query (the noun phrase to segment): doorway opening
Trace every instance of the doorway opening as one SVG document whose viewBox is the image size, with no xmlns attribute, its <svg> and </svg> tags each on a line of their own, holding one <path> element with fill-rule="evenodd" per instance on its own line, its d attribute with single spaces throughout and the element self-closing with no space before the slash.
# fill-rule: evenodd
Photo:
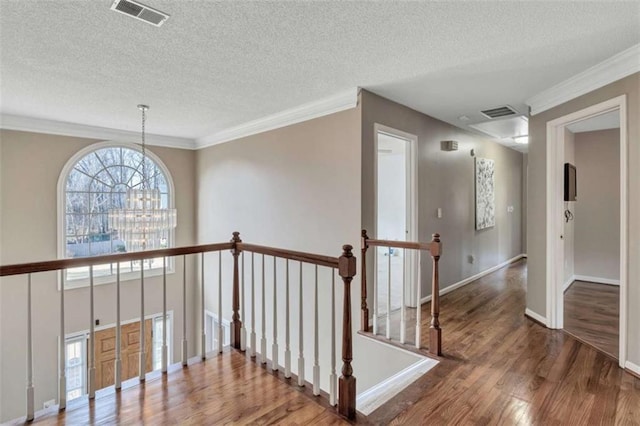
<svg viewBox="0 0 640 426">
<path fill-rule="evenodd" d="M 417 206 L 416 197 L 417 171 L 416 162 L 417 136 L 377 124 L 375 128 L 375 187 L 376 207 L 375 212 L 376 238 L 397 241 L 417 241 Z M 374 265 L 374 299 L 373 332 L 378 333 L 379 319 L 384 318 L 388 338 L 390 334 L 390 317 L 395 312 L 400 312 L 403 306 L 416 307 L 419 303 L 414 292 L 418 279 L 418 262 L 414 252 L 408 251 L 377 247 Z"/>
<path fill-rule="evenodd" d="M 624 368 L 626 359 L 627 277 L 627 164 L 626 97 L 620 96 L 547 123 L 547 318 L 549 328 L 563 329 L 591 346 L 618 359 L 619 365 Z"/>
</svg>

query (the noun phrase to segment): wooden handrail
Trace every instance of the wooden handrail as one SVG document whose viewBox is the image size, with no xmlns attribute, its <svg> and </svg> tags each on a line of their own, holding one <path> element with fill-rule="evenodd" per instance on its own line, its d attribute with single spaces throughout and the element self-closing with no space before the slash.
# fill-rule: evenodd
<svg viewBox="0 0 640 426">
<path fill-rule="evenodd" d="M 442 247 L 439 234 L 433 234 L 431 242 L 426 243 L 420 242 L 398 241 L 375 239 L 369 238 L 366 230 L 362 230 L 361 239 L 362 260 L 361 267 L 362 276 L 361 281 L 361 330 L 365 332 L 369 332 L 369 312 L 367 304 L 366 256 L 367 251 L 369 247 L 381 247 L 398 248 L 421 251 L 422 250 L 429 252 L 433 260 L 432 291 L 431 312 L 429 352 L 438 356 L 442 355 L 441 342 L 441 330 L 439 322 L 439 261 Z M 420 285 L 420 277 L 418 277 L 418 285 Z"/>
<path fill-rule="evenodd" d="M 430 243 L 413 242 L 405 241 L 385 240 L 373 239 L 367 238 L 367 246 L 373 246 L 394 248 L 398 248 L 418 250 L 430 250 Z"/>
<path fill-rule="evenodd" d="M 275 284 L 275 257 L 316 265 L 316 292 L 317 290 L 317 266 L 323 266 L 337 270 L 344 283 L 342 344 L 342 374 L 338 381 L 338 412 L 349 419 L 354 419 L 356 415 L 356 382 L 351 364 L 353 356 L 352 340 L 351 297 L 350 285 L 356 273 L 356 258 L 352 255 L 352 246 L 344 245 L 341 257 L 335 257 L 246 243 L 242 242 L 239 232 L 234 232 L 231 241 L 219 243 L 136 252 L 104 255 L 90 257 L 54 260 L 0 266 L 0 276 L 27 274 L 30 287 L 32 273 L 61 270 L 77 267 L 91 266 L 137 260 L 230 250 L 233 257 L 233 281 L 231 303 L 232 318 L 231 327 L 231 345 L 235 348 L 241 350 L 241 331 L 243 318 L 240 317 L 240 279 L 239 256 L 244 251 L 262 254 L 274 257 L 274 286 Z M 144 272 L 141 270 L 141 292 L 144 291 Z M 144 367 L 140 367 L 141 375 L 140 380 L 144 380 Z M 27 396 L 28 404 L 33 401 L 33 395 Z M 204 279 L 204 262 L 202 262 L 202 279 Z M 166 305 L 166 289 L 162 300 Z M 90 324 L 93 324 L 94 316 L 92 311 Z M 142 305 L 141 316 L 144 317 L 144 305 Z M 204 281 L 202 282 L 203 300 L 204 301 Z M 274 358 L 274 365 L 277 370 L 277 358 Z M 93 293 L 93 279 L 90 286 L 92 295 Z M 319 386 L 319 377 L 313 383 Z M 144 304 L 144 292 L 140 299 Z M 260 356 L 266 356 L 264 348 Z M 201 309 L 204 316 L 204 302 Z M 276 309 L 274 292 L 274 310 Z M 223 309 L 219 304 L 219 313 Z M 205 346 L 204 340 L 202 345 L 203 351 Z M 65 291 L 61 291 L 62 298 Z M 90 300 L 93 304 L 93 295 Z M 316 334 L 318 329 L 316 321 Z M 95 340 L 92 334 L 91 340 Z"/>
<path fill-rule="evenodd" d="M 236 245 L 237 250 L 251 252 L 288 259 L 296 261 L 300 261 L 304 263 L 308 263 L 331 268 L 338 268 L 339 259 L 335 257 L 320 255 L 309 253 L 271 247 L 241 242 Z"/>
<path fill-rule="evenodd" d="M 232 242 L 219 243 L 190 246 L 126 253 L 95 256 L 89 257 L 64 259 L 0 266 L 0 276 L 6 276 L 58 270 L 79 267 L 105 264 L 161 257 L 167 257 L 205 252 L 212 252 L 234 248 Z"/>
</svg>

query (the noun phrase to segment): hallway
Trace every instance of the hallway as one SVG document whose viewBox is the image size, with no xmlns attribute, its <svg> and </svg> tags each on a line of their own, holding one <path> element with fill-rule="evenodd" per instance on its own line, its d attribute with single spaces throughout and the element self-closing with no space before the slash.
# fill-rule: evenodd
<svg viewBox="0 0 640 426">
<path fill-rule="evenodd" d="M 434 424 L 563 424 L 570 420 L 574 424 L 640 424 L 640 380 L 621 370 L 611 358 L 577 341 L 561 331 L 547 329 L 524 316 L 525 304 L 527 263 L 523 259 L 441 298 L 441 320 L 444 358 L 439 365 L 369 416 L 369 420 L 377 424 Z M 423 339 L 427 339 L 430 305 L 422 306 Z"/>
</svg>

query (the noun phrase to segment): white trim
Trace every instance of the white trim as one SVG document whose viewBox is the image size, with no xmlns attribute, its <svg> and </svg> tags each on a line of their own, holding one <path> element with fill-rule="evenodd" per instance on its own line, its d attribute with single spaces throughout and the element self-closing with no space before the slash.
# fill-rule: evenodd
<svg viewBox="0 0 640 426">
<path fill-rule="evenodd" d="M 579 275 L 574 275 L 572 280 L 579 281 L 584 281 L 592 283 L 603 284 L 607 285 L 620 286 L 620 280 L 605 278 L 589 276 Z"/>
<path fill-rule="evenodd" d="M 567 291 L 567 290 L 576 279 L 575 275 L 572 275 L 563 285 L 563 293 Z"/>
<path fill-rule="evenodd" d="M 2 129 L 58 135 L 104 140 L 115 140 L 130 143 L 140 143 L 140 133 L 136 132 L 58 121 L 22 116 L 7 114 L 0 114 L 0 128 Z M 146 134 L 146 143 L 149 145 L 192 150 L 196 148 L 195 140 L 186 138 L 150 134 Z"/>
<path fill-rule="evenodd" d="M 57 185 L 57 215 L 56 219 L 57 233 L 57 253 L 58 259 L 66 259 L 66 237 L 64 221 L 65 220 L 66 180 L 68 175 L 78 161 L 90 153 L 100 149 L 111 147 L 123 147 L 141 152 L 141 146 L 134 143 L 127 143 L 116 141 L 104 141 L 91 144 L 79 150 L 66 162 L 59 175 Z M 165 176 L 169 190 L 168 197 L 169 208 L 175 208 L 175 188 L 172 176 L 168 168 L 156 154 L 147 148 L 145 154 L 157 164 Z M 69 290 L 89 286 L 89 278 L 75 280 L 65 280 L 65 289 Z M 94 277 L 94 285 L 116 283 L 116 274 L 106 276 Z M 126 281 L 139 279 L 139 272 L 121 273 L 121 281 Z M 145 277 L 159 276 L 163 274 L 162 267 L 145 270 Z M 167 275 L 174 273 L 175 258 L 170 256 L 167 268 Z M 176 241 L 174 228 L 170 232 L 171 247 L 175 246 Z M 58 291 L 62 285 L 58 277 Z"/>
<path fill-rule="evenodd" d="M 406 224 L 409 232 L 405 237 L 405 241 L 418 241 L 418 164 L 417 160 L 418 146 L 418 139 L 417 135 L 406 132 L 374 122 L 373 166 L 374 204 L 374 231 L 376 238 L 380 238 L 377 227 L 378 223 L 378 214 L 377 210 L 378 200 L 378 134 L 382 133 L 400 139 L 406 140 L 409 144 L 409 148 L 407 154 L 406 169 L 407 177 L 406 181 L 407 189 Z M 406 280 L 409 284 L 409 288 L 405 290 L 405 294 L 408 295 L 407 300 L 403 301 L 406 305 L 415 307 L 416 303 L 416 288 L 414 284 L 421 281 L 415 277 L 419 277 L 419 262 L 415 251 L 409 250 L 406 265 L 407 271 L 406 276 Z M 374 258 L 374 268 L 377 272 L 377 254 Z M 374 281 L 377 292 L 377 280 Z"/>
<path fill-rule="evenodd" d="M 530 106 L 532 116 L 547 110 L 585 94 L 630 75 L 640 71 L 640 43 L 631 47 L 586 70 L 528 99 L 525 103 Z"/>
<path fill-rule="evenodd" d="M 430 358 L 424 358 L 361 393 L 356 396 L 356 406 L 359 412 L 367 416 L 384 404 L 412 383 L 429 371 L 440 362 Z"/>
<path fill-rule="evenodd" d="M 630 361 L 626 361 L 625 366 L 625 368 L 635 373 L 636 374 L 640 375 L 640 365 L 635 364 Z"/>
<path fill-rule="evenodd" d="M 65 336 L 65 340 L 70 338 L 74 338 L 79 337 L 84 335 L 88 337 L 89 333 L 89 329 L 85 329 L 74 332 L 66 333 Z M 118 325 L 115 322 L 102 325 L 96 326 L 95 325 L 94 332 L 101 331 L 111 328 L 114 328 Z M 158 313 L 146 314 L 145 316 L 145 320 L 153 319 L 159 317 L 163 317 L 162 312 L 156 312 Z M 125 325 L 141 321 L 139 317 L 121 321 L 121 327 Z M 167 310 L 167 315 L 171 322 L 171 328 L 174 328 L 173 319 L 174 310 Z"/>
<path fill-rule="evenodd" d="M 548 323 L 547 318 L 533 311 L 526 307 L 525 311 L 525 315 L 541 323 L 545 326 L 548 327 Z"/>
<path fill-rule="evenodd" d="M 526 255 L 520 254 L 512 258 L 497 265 L 479 273 L 446 287 L 441 289 L 439 293 L 441 297 L 442 296 L 481 278 L 502 268 L 525 257 L 526 259 Z M 431 301 L 431 295 L 421 298 L 421 304 Z"/>
<path fill-rule="evenodd" d="M 205 136 L 198 138 L 195 142 L 195 148 L 200 149 L 260 133 L 288 126 L 356 107 L 358 96 L 358 88 L 356 87 L 326 98 L 304 104 L 273 114 L 254 120 Z"/>
<path fill-rule="evenodd" d="M 546 293 L 548 328 L 563 329 L 563 316 L 564 308 L 562 287 L 560 283 L 564 283 L 564 269 L 563 220 L 563 186 L 562 173 L 564 162 L 564 130 L 569 124 L 619 109 L 620 123 L 620 265 L 620 297 L 619 366 L 624 368 L 627 353 L 628 269 L 628 149 L 626 95 L 622 95 L 547 122 L 547 168 L 546 175 L 547 227 L 546 256 L 547 260 L 546 271 Z"/>
</svg>

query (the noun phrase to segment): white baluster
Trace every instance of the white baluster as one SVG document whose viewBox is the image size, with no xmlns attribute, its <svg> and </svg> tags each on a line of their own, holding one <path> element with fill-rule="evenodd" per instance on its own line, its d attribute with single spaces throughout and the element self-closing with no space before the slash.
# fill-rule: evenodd
<svg viewBox="0 0 640 426">
<path fill-rule="evenodd" d="M 262 307 L 261 342 L 261 363 L 267 363 L 267 354 L 266 349 L 267 345 L 266 338 L 266 307 L 265 300 L 266 302 L 265 281 L 265 258 L 263 253 L 262 256 L 262 288 L 261 299 Z"/>
<path fill-rule="evenodd" d="M 206 335 L 205 312 L 205 290 L 204 257 L 204 251 L 201 254 L 201 308 L 200 312 L 201 316 L 200 321 L 202 330 L 201 335 L 201 359 L 204 360 L 206 359 Z"/>
<path fill-rule="evenodd" d="M 27 295 L 27 384 L 26 388 L 27 410 L 26 420 L 30 421 L 34 419 L 34 397 L 33 374 L 33 358 L 32 335 L 32 287 L 31 274 L 28 274 Z"/>
<path fill-rule="evenodd" d="M 218 279 L 219 277 L 218 284 L 218 339 L 218 352 L 222 353 L 223 349 L 224 337 L 222 322 L 223 318 L 222 309 L 222 251 L 219 251 L 218 262 Z"/>
<path fill-rule="evenodd" d="M 335 275 L 336 271 L 332 269 L 331 271 L 332 275 L 331 300 L 331 363 L 330 386 L 330 405 L 335 406 L 337 403 L 337 386 L 336 363 L 336 338 L 335 315 Z"/>
<path fill-rule="evenodd" d="M 417 288 L 416 315 L 416 330 L 415 345 L 418 350 L 421 346 L 421 269 L 420 265 L 421 259 L 421 252 L 422 251 L 418 250 L 418 265 Z"/>
<path fill-rule="evenodd" d="M 273 332 L 272 355 L 272 370 L 277 372 L 278 368 L 278 355 L 279 347 L 278 349 L 277 330 L 277 273 L 276 267 L 277 259 L 274 255 L 273 260 L 273 321 Z"/>
<path fill-rule="evenodd" d="M 378 261 L 380 248 L 376 247 L 375 251 L 374 266 L 374 271 L 373 306 L 373 334 L 376 335 L 378 334 L 378 279 L 379 263 Z"/>
<path fill-rule="evenodd" d="M 251 322 L 250 345 L 250 356 L 255 358 L 256 354 L 256 335 L 255 331 L 256 327 L 255 322 L 255 271 L 254 254 L 252 251 L 251 256 Z"/>
<path fill-rule="evenodd" d="M 303 320 L 303 265 L 301 261 L 300 264 L 299 289 L 299 347 L 298 370 L 298 386 L 305 386 L 304 372 L 305 368 L 304 355 L 303 351 L 304 347 Z"/>
<path fill-rule="evenodd" d="M 291 361 L 290 338 L 290 300 L 289 296 L 290 294 L 289 289 L 290 284 L 289 275 L 289 259 L 286 259 L 286 292 L 285 301 L 286 305 L 285 310 L 285 354 L 284 352 L 285 360 L 285 378 L 291 378 Z"/>
<path fill-rule="evenodd" d="M 186 255 L 183 255 L 183 283 L 182 306 L 183 322 L 182 333 L 182 365 L 185 366 L 187 365 L 188 352 L 187 329 L 187 316 L 186 312 L 187 308 L 186 298 L 187 300 L 186 283 L 186 269 L 187 271 Z"/>
<path fill-rule="evenodd" d="M 96 373 L 95 364 L 95 327 L 94 304 L 94 286 L 93 265 L 91 265 L 89 269 L 90 280 L 90 299 L 89 303 L 90 307 L 90 329 L 88 345 L 89 346 L 88 373 L 88 395 L 90 399 L 95 398 L 95 371 Z"/>
<path fill-rule="evenodd" d="M 314 295 L 314 356 L 313 379 L 313 394 L 316 396 L 320 394 L 320 378 L 319 355 L 319 335 L 318 294 L 318 265 L 315 265 L 315 272 Z"/>
<path fill-rule="evenodd" d="M 246 310 L 245 289 L 245 264 L 244 260 L 245 256 L 244 250 L 241 254 L 241 266 L 242 270 L 241 279 L 241 302 L 240 317 L 241 325 L 241 350 L 246 352 L 246 328 L 245 323 L 247 320 Z"/>
<path fill-rule="evenodd" d="M 144 259 L 141 259 L 141 275 L 140 279 L 141 297 L 140 302 L 141 300 L 140 331 L 140 342 L 139 365 L 139 380 L 143 382 L 146 378 L 146 346 L 145 331 L 146 327 L 145 320 L 144 292 Z"/>
<path fill-rule="evenodd" d="M 64 278 L 65 274 L 65 270 L 60 270 L 60 323 L 59 346 L 59 393 L 58 397 L 59 405 L 59 410 L 62 410 L 66 408 L 66 353 L 65 330 L 65 300 L 64 296 L 65 290 L 65 282 Z"/>
<path fill-rule="evenodd" d="M 386 324 L 386 338 L 389 339 L 391 338 L 391 331 L 390 333 L 391 325 L 390 319 L 391 313 L 391 256 L 392 252 L 390 247 L 388 250 L 388 270 L 387 293 L 387 298 L 386 303 L 387 307 Z"/>
<path fill-rule="evenodd" d="M 401 300 L 401 307 L 400 330 L 400 340 L 403 345 L 406 340 L 406 325 L 405 314 L 406 316 L 405 309 L 405 297 L 406 275 L 406 260 L 407 250 L 403 248 L 403 258 L 402 277 Z"/>
<path fill-rule="evenodd" d="M 167 332 L 167 285 L 166 256 L 163 256 L 163 316 L 162 343 L 162 372 L 167 374 L 168 360 Z"/>
<path fill-rule="evenodd" d="M 115 351 L 114 374 L 114 379 L 115 389 L 121 389 L 122 375 L 121 348 L 121 300 L 120 296 L 121 287 L 120 266 L 120 262 L 117 263 L 116 278 L 116 334 Z"/>
</svg>

